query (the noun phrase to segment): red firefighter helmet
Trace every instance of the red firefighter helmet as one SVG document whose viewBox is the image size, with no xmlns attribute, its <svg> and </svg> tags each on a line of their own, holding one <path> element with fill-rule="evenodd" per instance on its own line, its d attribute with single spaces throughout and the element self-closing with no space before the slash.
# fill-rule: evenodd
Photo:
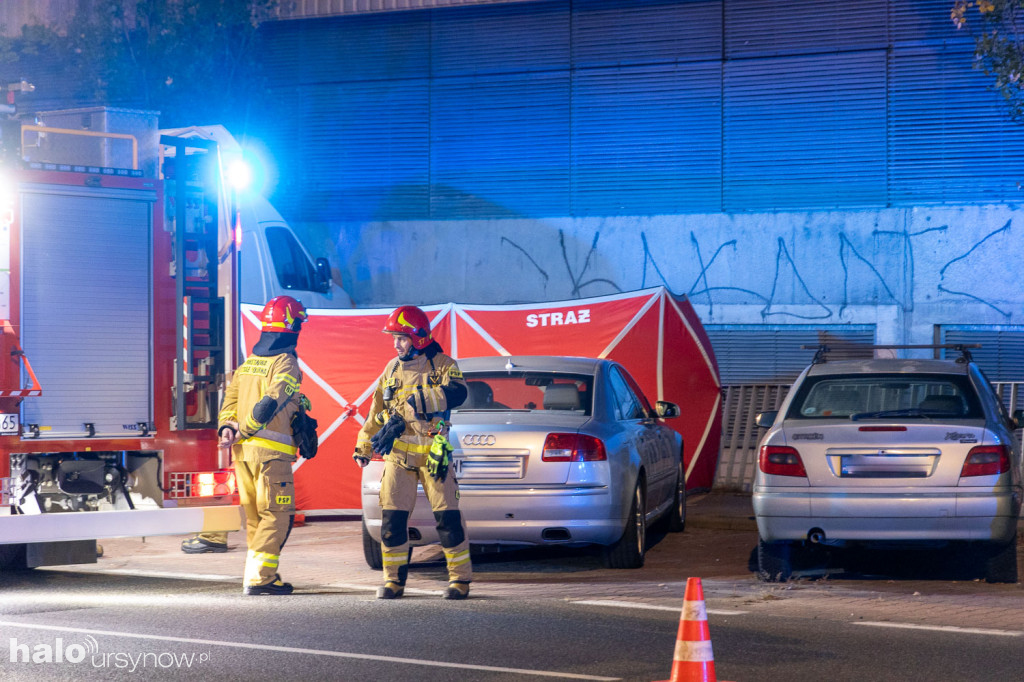
<svg viewBox="0 0 1024 682">
<path fill-rule="evenodd" d="M 422 350 L 431 343 L 430 324 L 427 316 L 418 306 L 400 306 L 390 314 L 382 332 L 392 334 L 401 334 L 409 336 L 415 349 Z"/>
<path fill-rule="evenodd" d="M 289 296 L 277 296 L 270 300 L 265 306 L 261 315 L 261 332 L 274 332 L 299 333 L 301 325 L 308 317 L 306 310 L 301 302 Z"/>
</svg>

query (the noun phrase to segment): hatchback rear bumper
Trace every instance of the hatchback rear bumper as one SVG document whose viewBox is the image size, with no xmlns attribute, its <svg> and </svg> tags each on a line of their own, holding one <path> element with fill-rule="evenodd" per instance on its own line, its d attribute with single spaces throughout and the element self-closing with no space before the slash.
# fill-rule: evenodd
<svg viewBox="0 0 1024 682">
<path fill-rule="evenodd" d="M 853 493 L 842 491 L 808 493 L 806 488 L 801 491 L 773 491 L 755 490 L 752 500 L 760 537 L 767 542 L 806 540 L 812 529 L 824 531 L 826 541 L 984 541 L 1007 543 L 1014 537 L 1020 508 L 1020 492 L 1013 490 L 975 492 L 965 491 L 926 494 L 902 492 L 880 493 Z"/>
<path fill-rule="evenodd" d="M 470 543 L 492 545 L 611 544 L 620 538 L 625 525 L 621 502 L 614 500 L 608 487 L 543 488 L 510 486 L 506 488 L 490 485 L 477 493 L 472 486 L 463 484 L 460 488 L 460 507 L 466 518 Z M 428 544 L 438 541 L 434 518 L 425 496 L 420 492 L 408 526 L 417 530 L 421 538 L 412 544 Z M 377 504 L 377 491 L 364 488 L 364 521 L 371 536 L 380 541 L 380 510 Z"/>
</svg>

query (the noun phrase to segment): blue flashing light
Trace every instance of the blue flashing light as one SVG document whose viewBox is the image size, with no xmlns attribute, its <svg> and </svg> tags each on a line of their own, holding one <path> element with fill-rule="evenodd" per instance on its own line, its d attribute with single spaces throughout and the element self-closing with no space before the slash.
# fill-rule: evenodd
<svg viewBox="0 0 1024 682">
<path fill-rule="evenodd" d="M 253 174 L 252 169 L 249 163 L 243 159 L 234 159 L 228 166 L 226 174 L 229 184 L 237 191 L 244 191 L 249 187 L 253 179 Z"/>
</svg>

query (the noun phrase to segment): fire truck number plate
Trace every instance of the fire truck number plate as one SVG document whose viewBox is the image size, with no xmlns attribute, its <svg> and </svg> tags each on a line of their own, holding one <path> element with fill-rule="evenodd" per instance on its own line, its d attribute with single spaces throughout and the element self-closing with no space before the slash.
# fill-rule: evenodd
<svg viewBox="0 0 1024 682">
<path fill-rule="evenodd" d="M 2 413 L 0 416 L 0 435 L 17 435 L 19 432 L 19 415 L 15 413 Z"/>
</svg>

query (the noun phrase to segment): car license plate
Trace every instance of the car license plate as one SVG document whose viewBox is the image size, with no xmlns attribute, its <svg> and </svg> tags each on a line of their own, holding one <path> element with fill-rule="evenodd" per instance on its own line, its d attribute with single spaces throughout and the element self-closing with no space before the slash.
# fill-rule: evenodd
<svg viewBox="0 0 1024 682">
<path fill-rule="evenodd" d="M 0 435 L 17 435 L 19 432 L 19 415 L 15 413 L 2 413 L 0 416 Z"/>
<path fill-rule="evenodd" d="M 452 472 L 454 472 L 456 479 L 461 478 L 462 473 L 462 469 L 463 459 L 454 457 L 451 459 L 450 468 Z"/>
</svg>

